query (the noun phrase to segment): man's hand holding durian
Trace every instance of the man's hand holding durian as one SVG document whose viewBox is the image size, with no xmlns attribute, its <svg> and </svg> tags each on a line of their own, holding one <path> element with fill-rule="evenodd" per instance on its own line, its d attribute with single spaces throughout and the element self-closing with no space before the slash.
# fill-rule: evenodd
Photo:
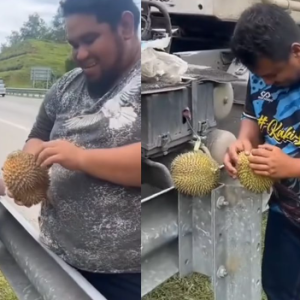
<svg viewBox="0 0 300 300">
<path fill-rule="evenodd" d="M 53 140 L 53 141 L 42 143 L 40 151 L 36 154 L 37 160 L 37 164 L 43 167 L 49 167 L 54 164 L 58 164 L 69 170 L 80 171 L 97 178 L 121 185 L 135 187 L 140 187 L 141 183 L 141 161 L 140 157 L 141 147 L 141 143 L 137 143 L 121 147 L 105 149 L 84 149 L 75 145 L 74 143 L 64 140 Z"/>
<path fill-rule="evenodd" d="M 274 184 L 273 178 L 269 176 L 264 176 L 260 174 L 255 173 L 250 166 L 250 162 L 249 158 L 252 157 L 252 153 L 254 150 L 253 144 L 247 139 L 237 139 L 229 148 L 224 158 L 224 164 L 225 168 L 231 177 L 238 178 L 242 186 L 243 186 L 250 191 L 255 193 L 259 193 L 268 192 Z"/>
<path fill-rule="evenodd" d="M 47 168 L 51 167 L 54 164 L 59 164 L 66 169 L 71 170 L 78 171 L 82 169 L 82 160 L 84 156 L 84 150 L 81 148 L 76 146 L 75 144 L 65 140 L 53 140 L 55 141 L 46 142 L 41 145 L 42 146 L 40 150 L 36 155 L 37 159 L 37 164 Z"/>
<path fill-rule="evenodd" d="M 258 175 L 270 177 L 275 179 L 294 178 L 300 177 L 300 159 L 295 158 L 291 157 L 286 154 L 279 148 L 275 146 L 266 144 L 262 145 L 259 145 L 257 149 L 253 149 L 249 157 L 250 167 L 254 173 Z"/>
<path fill-rule="evenodd" d="M 241 152 L 245 152 L 246 154 L 250 154 L 251 149 L 252 151 L 252 146 L 251 142 L 247 139 L 239 139 L 232 143 L 228 149 L 227 153 L 225 155 L 224 160 L 224 164 L 225 168 L 231 177 L 236 178 L 237 174 L 237 166 L 239 158 L 238 154 Z"/>
</svg>

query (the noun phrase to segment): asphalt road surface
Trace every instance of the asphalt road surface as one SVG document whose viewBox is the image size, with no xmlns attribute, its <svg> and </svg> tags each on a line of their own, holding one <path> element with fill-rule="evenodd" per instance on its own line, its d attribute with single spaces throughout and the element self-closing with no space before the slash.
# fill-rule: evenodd
<svg viewBox="0 0 300 300">
<path fill-rule="evenodd" d="M 28 134 L 34 122 L 40 106 L 42 99 L 36 98 L 35 99 L 23 97 L 6 96 L 5 98 L 0 98 L 0 167 L 2 167 L 7 155 L 11 152 L 17 150 L 22 149 Z M 40 209 L 40 205 L 30 208 L 21 207 L 14 204 L 13 200 L 5 196 L 1 201 L 7 201 L 11 204 L 38 230 L 38 225 L 37 220 Z"/>
</svg>

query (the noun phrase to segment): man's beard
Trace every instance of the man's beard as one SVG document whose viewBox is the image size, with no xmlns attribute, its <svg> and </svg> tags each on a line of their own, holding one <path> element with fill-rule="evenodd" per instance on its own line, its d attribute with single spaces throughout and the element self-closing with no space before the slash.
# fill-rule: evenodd
<svg viewBox="0 0 300 300">
<path fill-rule="evenodd" d="M 93 96 L 100 97 L 110 90 L 120 77 L 123 74 L 122 69 L 124 53 L 124 47 L 121 41 L 122 40 L 116 39 L 117 55 L 116 61 L 110 69 L 103 72 L 100 79 L 92 81 L 90 80 L 86 77 L 89 91 Z"/>
<path fill-rule="evenodd" d="M 102 73 L 101 78 L 101 79 L 93 81 L 89 81 L 87 77 L 87 83 L 89 91 L 93 96 L 100 97 L 110 90 L 117 81 L 120 76 L 122 76 L 122 69 L 120 68 L 123 56 L 122 53 L 118 53 L 118 55 L 117 59 L 115 63 L 110 70 L 108 70 Z"/>
</svg>

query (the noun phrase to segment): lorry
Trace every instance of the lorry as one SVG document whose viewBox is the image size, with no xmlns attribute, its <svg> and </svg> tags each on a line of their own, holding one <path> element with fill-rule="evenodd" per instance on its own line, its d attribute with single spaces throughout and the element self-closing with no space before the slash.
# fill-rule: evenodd
<svg viewBox="0 0 300 300">
<path fill-rule="evenodd" d="M 229 49 L 230 39 L 239 16 L 247 7 L 260 2 L 276 4 L 287 10 L 298 23 L 300 22 L 300 0 L 278 0 L 154 0 L 150 1 L 142 0 L 142 22 L 141 39 L 146 42 L 170 36 L 172 42 L 163 50 L 180 58 L 189 64 L 185 79 L 179 84 L 175 85 L 160 83 L 142 83 L 142 296 L 146 295 L 176 273 L 185 276 L 195 271 L 212 277 L 216 300 L 261 299 L 260 258 L 260 227 L 251 227 L 254 223 L 261 224 L 261 213 L 267 209 L 268 194 L 255 196 L 240 188 L 240 196 L 235 195 L 236 183 L 227 178 L 224 173 L 222 188 L 227 192 L 214 192 L 207 199 L 188 199 L 177 193 L 174 188 L 170 170 L 172 161 L 177 155 L 191 150 L 195 142 L 195 136 L 199 137 L 209 150 L 213 158 L 222 166 L 223 157 L 228 147 L 236 138 L 245 99 L 249 72 L 244 66 L 236 62 Z M 234 206 L 218 211 L 234 198 L 245 210 L 239 210 Z M 230 271 L 238 259 L 241 265 L 234 274 Z M 226 227 L 225 231 L 217 233 L 217 226 Z M 240 232 L 245 226 L 250 228 L 248 234 Z M 184 114 L 188 109 L 190 117 L 189 121 Z M 250 201 L 244 201 L 245 194 Z M 243 251 L 248 254 L 240 257 Z M 221 218 L 225 224 L 218 223 Z M 249 242 L 249 236 L 255 237 Z M 247 214 L 242 217 L 246 210 Z M 222 214 L 217 218 L 218 213 Z"/>
</svg>

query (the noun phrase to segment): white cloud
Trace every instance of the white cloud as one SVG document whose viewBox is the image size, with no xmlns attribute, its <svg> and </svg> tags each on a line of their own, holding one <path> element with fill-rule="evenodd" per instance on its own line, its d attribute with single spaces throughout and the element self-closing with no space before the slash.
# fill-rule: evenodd
<svg viewBox="0 0 300 300">
<path fill-rule="evenodd" d="M 10 35 L 11 31 L 20 29 L 24 22 L 26 22 L 30 14 L 37 13 L 47 22 L 51 21 L 52 18 L 55 14 L 59 5 L 60 0 L 9 0 L 11 1 L 0 0 L 0 10 L 1 14 L 0 21 L 0 43 L 6 42 L 6 36 Z"/>
</svg>

